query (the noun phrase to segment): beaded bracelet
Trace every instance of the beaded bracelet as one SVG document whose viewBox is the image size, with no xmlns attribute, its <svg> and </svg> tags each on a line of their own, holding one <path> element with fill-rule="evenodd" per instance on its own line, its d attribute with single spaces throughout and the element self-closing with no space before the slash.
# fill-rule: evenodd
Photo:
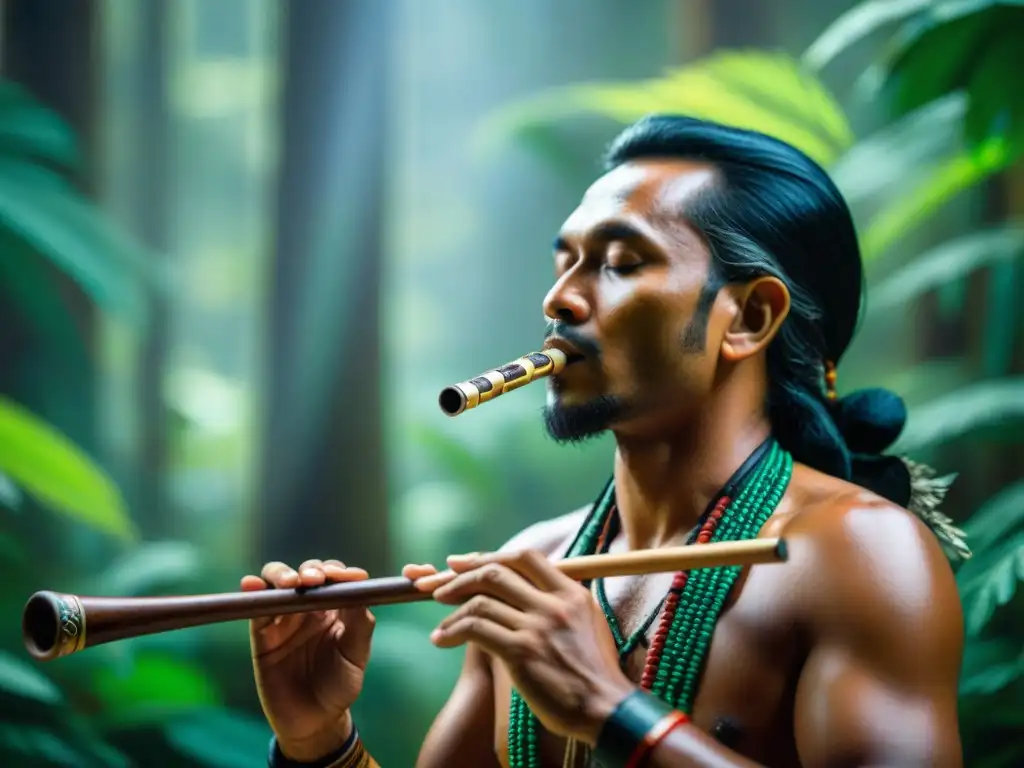
<svg viewBox="0 0 1024 768">
<path fill-rule="evenodd" d="M 336 751 L 313 762 L 301 762 L 290 759 L 282 752 L 276 738 L 272 737 L 270 744 L 270 752 L 268 762 L 268 768 L 359 768 L 368 763 L 368 755 L 359 738 L 357 728 L 353 725 L 352 731 L 345 743 Z"/>
<path fill-rule="evenodd" d="M 625 698 L 615 709 L 604 725 L 595 746 L 594 755 L 600 763 L 610 768 L 638 768 L 654 748 L 675 728 L 690 721 L 686 714 L 671 707 L 660 699 L 642 689 L 638 689 Z"/>
</svg>

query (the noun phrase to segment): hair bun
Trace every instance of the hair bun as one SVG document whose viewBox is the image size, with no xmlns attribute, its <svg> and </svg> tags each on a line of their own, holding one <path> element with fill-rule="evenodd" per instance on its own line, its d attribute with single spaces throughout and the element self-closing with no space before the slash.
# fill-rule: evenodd
<svg viewBox="0 0 1024 768">
<path fill-rule="evenodd" d="M 893 392 L 878 387 L 854 392 L 833 403 L 832 408 L 833 420 L 851 453 L 873 455 L 880 454 L 897 440 L 907 420 L 907 411 L 904 401 Z"/>
<path fill-rule="evenodd" d="M 913 488 L 910 471 L 906 463 L 900 458 L 893 456 L 854 456 L 852 462 L 852 482 L 904 508 L 909 507 Z"/>
</svg>

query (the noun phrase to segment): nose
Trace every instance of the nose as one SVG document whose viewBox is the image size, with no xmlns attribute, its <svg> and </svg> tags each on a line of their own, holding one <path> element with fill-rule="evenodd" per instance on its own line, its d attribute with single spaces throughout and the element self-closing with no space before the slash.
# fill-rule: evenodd
<svg viewBox="0 0 1024 768">
<path fill-rule="evenodd" d="M 580 325 L 586 322 L 590 317 L 591 308 L 580 283 L 579 277 L 570 270 L 559 279 L 545 297 L 543 304 L 544 313 L 550 320 L 556 320 L 573 325 Z"/>
</svg>

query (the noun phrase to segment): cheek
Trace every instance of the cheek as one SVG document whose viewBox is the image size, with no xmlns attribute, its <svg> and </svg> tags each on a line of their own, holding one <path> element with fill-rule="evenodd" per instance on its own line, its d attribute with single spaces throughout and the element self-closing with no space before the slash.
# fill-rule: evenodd
<svg viewBox="0 0 1024 768">
<path fill-rule="evenodd" d="M 680 364 L 681 340 L 686 315 L 671 301 L 667 301 L 664 295 L 636 294 L 628 302 L 624 302 L 608 315 L 606 336 L 610 339 L 614 338 L 616 365 L 628 367 L 629 376 L 642 383 L 652 383 L 672 375 Z"/>
</svg>

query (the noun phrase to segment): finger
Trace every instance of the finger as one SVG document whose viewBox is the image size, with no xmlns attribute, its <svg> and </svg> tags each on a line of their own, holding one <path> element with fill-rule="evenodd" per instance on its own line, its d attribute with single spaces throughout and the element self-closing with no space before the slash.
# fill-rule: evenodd
<svg viewBox="0 0 1024 768">
<path fill-rule="evenodd" d="M 242 591 L 257 591 L 265 589 L 268 587 L 267 583 L 260 577 L 253 575 L 246 575 L 241 579 L 240 586 Z"/>
<path fill-rule="evenodd" d="M 491 563 L 496 563 L 512 569 L 523 576 L 539 589 L 552 592 L 577 583 L 564 574 L 545 556 L 537 550 L 529 549 L 524 551 L 459 555 L 449 556 L 448 563 L 453 570 L 459 573 L 464 573 L 484 566 Z"/>
<path fill-rule="evenodd" d="M 311 559 L 303 562 L 298 569 L 300 578 L 301 586 L 306 587 L 318 586 L 324 584 L 327 579 L 326 575 L 323 569 L 323 562 L 318 559 Z"/>
<path fill-rule="evenodd" d="M 492 598 L 481 595 L 477 595 L 461 606 L 439 623 L 437 629 L 444 631 L 466 618 L 474 617 L 490 621 L 511 630 L 521 629 L 527 626 L 529 620 L 527 614 L 517 610 L 506 604 Z"/>
<path fill-rule="evenodd" d="M 478 594 L 490 595 L 520 610 L 545 610 L 554 608 L 555 598 L 539 590 L 514 571 L 496 563 L 490 563 L 457 576 L 449 583 L 440 587 L 433 592 L 434 599 L 441 603 L 452 604 L 463 602 Z"/>
<path fill-rule="evenodd" d="M 455 579 L 457 575 L 453 570 L 444 570 L 416 580 L 415 585 L 418 590 L 425 592 L 432 592 L 441 586 L 449 583 Z"/>
<path fill-rule="evenodd" d="M 404 566 L 401 573 L 403 577 L 414 581 L 423 578 L 437 574 L 437 568 L 428 564 L 409 564 Z"/>
<path fill-rule="evenodd" d="M 351 567 L 347 567 L 344 563 L 337 560 L 327 560 L 323 562 L 322 569 L 328 581 L 337 582 L 346 582 L 363 580 L 369 578 L 368 572 L 361 568 Z"/>
<path fill-rule="evenodd" d="M 470 642 L 474 642 L 490 653 L 507 660 L 522 657 L 522 642 L 519 633 L 490 621 L 476 617 L 466 617 L 444 630 L 436 629 L 431 633 L 430 640 L 438 648 L 453 648 Z"/>
<path fill-rule="evenodd" d="M 289 566 L 281 562 L 269 562 L 264 566 L 261 572 L 261 578 L 269 585 L 276 588 L 292 588 L 298 586 L 299 582 L 299 574 Z"/>
</svg>

